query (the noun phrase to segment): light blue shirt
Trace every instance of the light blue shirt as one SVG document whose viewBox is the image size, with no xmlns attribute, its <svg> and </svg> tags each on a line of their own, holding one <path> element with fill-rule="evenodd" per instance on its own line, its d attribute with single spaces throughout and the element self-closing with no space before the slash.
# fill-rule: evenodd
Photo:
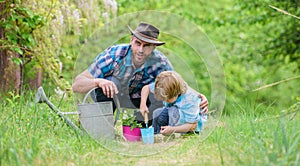
<svg viewBox="0 0 300 166">
<path fill-rule="evenodd" d="M 193 123 L 198 122 L 198 125 L 197 130 L 198 132 L 201 128 L 202 124 L 202 119 L 200 114 L 201 108 L 200 109 L 201 98 L 199 97 L 199 93 L 188 87 L 186 93 L 180 95 L 174 103 L 162 102 L 164 103 L 164 107 L 176 106 L 177 107 L 179 111 L 180 117 L 176 125 L 177 126 L 182 125 L 188 123 Z M 149 85 L 150 87 L 150 92 L 153 93 L 154 93 L 155 83 L 153 83 Z"/>
</svg>

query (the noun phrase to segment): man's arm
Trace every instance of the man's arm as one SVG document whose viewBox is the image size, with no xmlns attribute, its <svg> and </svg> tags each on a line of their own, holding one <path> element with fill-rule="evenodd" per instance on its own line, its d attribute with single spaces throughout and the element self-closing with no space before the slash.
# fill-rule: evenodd
<svg viewBox="0 0 300 166">
<path fill-rule="evenodd" d="M 207 114 L 209 112 L 208 107 L 209 103 L 205 95 L 202 94 L 198 92 L 192 88 L 191 88 L 195 93 L 199 93 L 199 98 L 201 98 L 200 108 L 203 110 L 199 113 L 202 114 Z"/>
<path fill-rule="evenodd" d="M 72 86 L 72 90 L 75 92 L 84 93 L 86 93 L 93 88 L 97 87 L 101 87 L 103 91 L 104 94 L 108 97 L 112 98 L 114 94 L 118 93 L 118 91 L 116 85 L 111 81 L 101 78 L 94 78 L 90 73 L 88 70 L 86 70 L 80 74 L 76 77 Z"/>
<path fill-rule="evenodd" d="M 85 71 L 79 74 L 75 79 L 72 86 L 72 90 L 75 92 L 83 93 L 87 93 L 90 90 L 95 87 L 97 87 L 95 82 L 96 80 L 90 73 L 88 70 L 85 70 Z"/>
</svg>

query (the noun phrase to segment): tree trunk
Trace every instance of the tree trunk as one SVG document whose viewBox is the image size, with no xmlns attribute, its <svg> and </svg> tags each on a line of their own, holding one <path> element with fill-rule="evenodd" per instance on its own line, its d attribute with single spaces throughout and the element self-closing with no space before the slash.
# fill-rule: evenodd
<svg viewBox="0 0 300 166">
<path fill-rule="evenodd" d="M 3 92 L 15 89 L 16 91 L 16 93 L 20 93 L 20 88 L 19 88 L 21 84 L 20 79 L 21 78 L 20 71 L 20 67 L 17 65 L 13 64 L 13 63 L 10 59 L 13 57 L 19 56 L 17 54 L 10 52 L 6 49 L 5 49 L 3 45 L 0 45 L 0 90 Z M 3 27 L 0 27 L 0 37 L 1 39 L 5 39 L 5 31 Z M 1 12 L 0 15 L 1 21 L 4 21 L 6 17 L 7 19 L 7 15 L 5 12 Z M 0 3 L 0 11 L 4 11 L 4 10 L 6 7 L 6 2 L 2 2 L 4 3 Z"/>
<path fill-rule="evenodd" d="M 19 65 L 13 63 L 12 58 L 19 58 L 18 54 L 7 49 L 6 49 L 4 45 L 0 45 L 0 92 L 5 92 L 14 90 L 16 94 L 17 93 L 20 94 L 23 86 L 24 84 L 28 84 L 30 88 L 35 88 L 41 86 L 42 76 L 42 70 L 40 69 L 37 73 L 34 78 L 30 79 L 23 78 L 25 74 L 24 71 L 24 67 L 21 65 L 23 64 Z M 8 15 L 6 12 L 2 12 L 6 7 L 6 2 L 1 2 L 0 5 L 0 16 L 1 20 L 0 21 L 5 21 Z M 1 39 L 5 39 L 5 29 L 2 27 L 0 27 L 0 37 Z M 35 72 L 33 71 L 28 71 L 31 72 Z"/>
</svg>

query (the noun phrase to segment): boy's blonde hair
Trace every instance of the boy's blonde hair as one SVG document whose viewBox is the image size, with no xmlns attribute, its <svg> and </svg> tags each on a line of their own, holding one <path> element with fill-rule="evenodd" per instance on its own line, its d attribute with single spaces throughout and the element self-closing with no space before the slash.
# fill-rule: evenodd
<svg viewBox="0 0 300 166">
<path fill-rule="evenodd" d="M 155 93 L 155 97 L 160 100 L 170 99 L 175 97 L 181 94 L 186 93 L 187 88 L 187 84 L 183 79 L 177 72 L 173 71 L 163 71 L 156 77 L 154 95 Z"/>
</svg>

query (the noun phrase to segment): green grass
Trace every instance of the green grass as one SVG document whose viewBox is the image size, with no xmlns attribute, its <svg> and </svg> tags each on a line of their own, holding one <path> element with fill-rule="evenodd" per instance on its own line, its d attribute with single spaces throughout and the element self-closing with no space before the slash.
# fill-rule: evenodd
<svg viewBox="0 0 300 166">
<path fill-rule="evenodd" d="M 201 164 L 208 165 L 299 165 L 300 155 L 300 146 L 299 142 L 300 138 L 300 127 L 299 105 L 294 108 L 294 112 L 281 117 L 279 116 L 263 114 L 257 115 L 249 113 L 253 111 L 248 104 L 242 105 L 236 109 L 236 114 L 231 116 L 222 116 L 218 123 L 214 123 L 215 127 L 208 126 L 204 133 L 212 129 L 208 137 L 196 136 L 188 136 L 176 139 L 174 144 L 162 143 L 152 145 L 134 144 L 136 143 L 123 144 L 118 147 L 111 147 L 107 144 L 99 144 L 88 136 L 82 136 L 78 135 L 56 116 L 51 111 L 46 104 L 34 104 L 34 92 L 30 94 L 18 96 L 13 99 L 2 99 L 2 103 L 0 109 L 1 120 L 0 131 L 0 165 L 109 165 L 176 165 L 197 165 Z M 60 110 L 65 111 L 74 111 L 75 107 L 71 97 L 63 99 Z M 60 101 L 59 96 L 53 96 L 49 98 L 56 106 Z M 159 149 L 151 155 L 144 150 Z M 77 117 L 71 118 L 76 122 Z M 146 155 L 142 155 L 143 150 Z"/>
</svg>

